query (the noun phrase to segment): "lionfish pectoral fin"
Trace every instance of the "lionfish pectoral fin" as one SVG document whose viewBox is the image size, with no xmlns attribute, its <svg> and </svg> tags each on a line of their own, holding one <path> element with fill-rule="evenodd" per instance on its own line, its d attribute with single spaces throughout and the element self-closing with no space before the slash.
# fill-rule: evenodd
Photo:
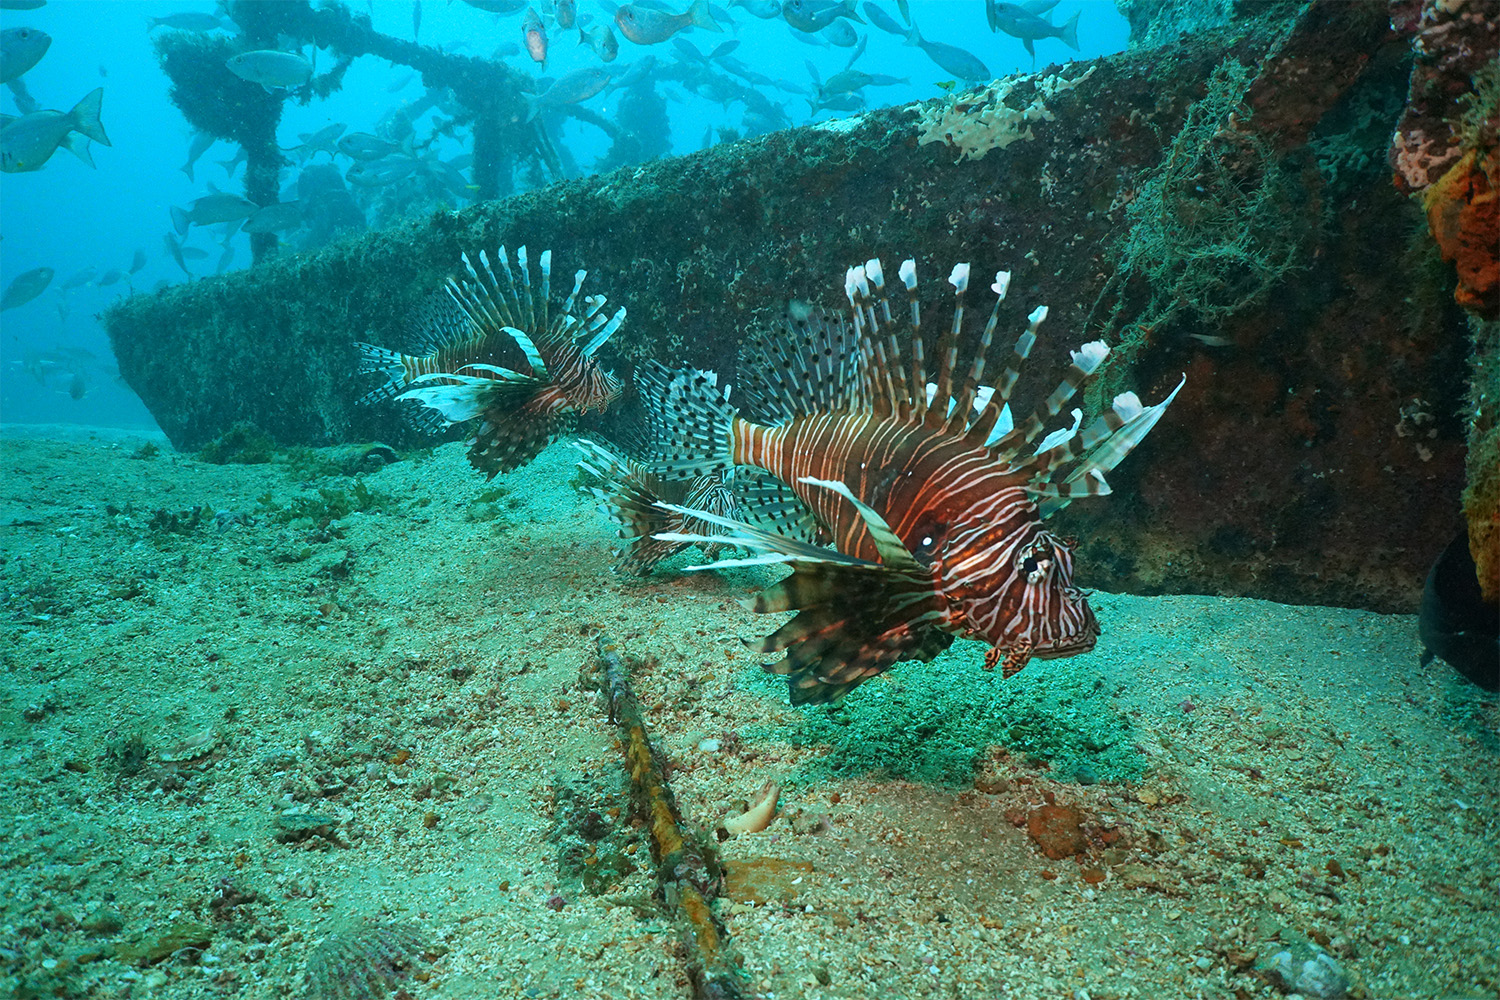
<svg viewBox="0 0 1500 1000">
<path fill-rule="evenodd" d="M 537 346 L 525 332 L 512 326 L 503 326 L 500 331 L 510 337 L 522 351 L 531 369 L 531 374 L 538 379 L 545 379 L 549 377 L 546 365 Z"/>
<path fill-rule="evenodd" d="M 822 480 L 811 477 L 801 477 L 800 482 L 828 489 L 842 496 L 852 504 L 862 519 L 875 544 L 883 565 L 889 568 L 920 573 L 924 570 L 903 543 L 879 513 L 856 497 L 846 484 L 840 481 Z"/>
<path fill-rule="evenodd" d="M 1022 642 L 1004 652 L 1004 656 L 1001 666 L 1003 678 L 1010 678 L 1024 668 L 1030 660 L 1032 655 L 1032 644 L 1028 642 Z M 997 653 L 1001 651 L 997 648 L 986 653 L 986 667 L 993 669 L 990 660 L 990 653 Z"/>
<path fill-rule="evenodd" d="M 700 542 L 709 540 L 751 550 L 748 558 L 721 559 L 689 570 L 782 563 L 791 566 L 792 574 L 761 592 L 749 607 L 758 612 L 796 611 L 796 615 L 772 634 L 747 646 L 761 653 L 785 651 L 785 658 L 765 669 L 788 676 L 793 704 L 833 700 L 903 659 L 930 659 L 952 642 L 953 636 L 941 628 L 945 610 L 930 578 L 901 547 L 914 572 L 897 562 L 872 562 L 703 511 L 662 502 L 657 506 L 725 529 L 723 536 L 665 532 L 652 536 L 663 541 Z M 901 545 L 877 513 L 873 527 L 889 534 L 888 544 Z M 847 488 L 831 482 L 829 489 Z"/>
</svg>

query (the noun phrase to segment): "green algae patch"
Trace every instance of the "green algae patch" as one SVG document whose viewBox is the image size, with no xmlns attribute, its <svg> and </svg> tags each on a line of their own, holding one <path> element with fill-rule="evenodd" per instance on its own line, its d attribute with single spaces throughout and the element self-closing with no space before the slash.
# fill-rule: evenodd
<svg viewBox="0 0 1500 1000">
<path fill-rule="evenodd" d="M 983 669 L 981 647 L 965 642 L 928 663 L 908 662 L 856 689 L 836 706 L 806 706 L 800 723 L 747 735 L 791 742 L 795 746 L 827 746 L 827 753 L 803 769 L 802 780 L 873 775 L 936 785 L 965 785 L 972 780 L 977 762 L 994 746 L 1045 765 L 1061 780 L 1114 783 L 1138 780 L 1149 766 L 1134 740 L 1131 725 L 1114 703 L 1106 677 L 1078 661 L 1035 662 L 1011 679 Z M 773 686 L 777 697 L 787 697 L 781 678 L 765 674 L 754 686 Z"/>
</svg>

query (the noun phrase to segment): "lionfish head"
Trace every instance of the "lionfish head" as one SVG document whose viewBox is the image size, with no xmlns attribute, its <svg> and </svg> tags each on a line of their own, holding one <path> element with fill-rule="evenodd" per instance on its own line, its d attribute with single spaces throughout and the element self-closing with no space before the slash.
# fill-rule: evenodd
<svg viewBox="0 0 1500 1000">
<path fill-rule="evenodd" d="M 1014 524 L 980 524 L 966 531 L 957 530 L 932 567 L 939 589 L 949 606 L 951 624 L 966 635 L 991 643 L 999 653 L 1019 658 L 1018 668 L 1028 657 L 1047 658 L 1070 656 L 1092 650 L 1101 630 L 1083 591 L 1073 585 L 1073 544 L 1032 523 L 1018 530 Z"/>
</svg>

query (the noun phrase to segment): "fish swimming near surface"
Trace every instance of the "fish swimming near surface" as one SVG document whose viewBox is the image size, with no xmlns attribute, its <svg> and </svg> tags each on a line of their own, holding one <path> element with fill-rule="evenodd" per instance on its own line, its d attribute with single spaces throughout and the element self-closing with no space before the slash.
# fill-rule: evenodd
<svg viewBox="0 0 1500 1000">
<path fill-rule="evenodd" d="M 608 85 L 612 76 L 610 72 L 598 67 L 585 67 L 571 72 L 553 82 L 545 91 L 537 95 L 524 94 L 528 109 L 526 120 L 534 119 L 541 109 L 582 102 L 596 95 Z"/>
<path fill-rule="evenodd" d="M 250 83 L 259 84 L 268 92 L 280 88 L 294 88 L 306 85 L 312 77 L 313 65 L 304 57 L 298 54 L 273 50 L 256 50 L 237 54 L 226 61 L 226 66 L 233 74 Z"/>
<path fill-rule="evenodd" d="M 542 21 L 534 9 L 528 8 L 521 25 L 523 45 L 531 59 L 540 65 L 545 65 L 548 51 L 548 41 Z"/>
<path fill-rule="evenodd" d="M 8 83 L 19 78 L 35 66 L 47 52 L 52 40 L 46 32 L 31 27 L 18 27 L 0 31 L 0 83 Z"/>
<path fill-rule="evenodd" d="M 97 88 L 82 99 L 69 111 L 43 110 L 16 117 L 0 115 L 0 171 L 11 173 L 36 171 L 42 167 L 59 147 L 67 148 L 90 166 L 94 165 L 87 147 L 87 140 L 97 141 L 106 146 L 111 145 L 100 120 L 103 89 Z"/>
<path fill-rule="evenodd" d="M 170 211 L 175 231 L 181 236 L 186 235 L 190 226 L 204 226 L 247 219 L 261 207 L 252 202 L 235 194 L 216 191 L 195 200 L 187 207 L 171 206 Z"/>
<path fill-rule="evenodd" d="M 628 3 L 619 7 L 615 14 L 615 22 L 624 36 L 633 43 L 644 45 L 655 44 L 666 41 L 678 32 L 690 27 L 698 27 L 717 32 L 724 30 L 713 17 L 708 0 L 694 0 L 688 10 L 680 14 L 672 14 L 651 8 L 639 3 Z"/>
<path fill-rule="evenodd" d="M 863 23 L 857 12 L 854 0 L 785 0 L 782 5 L 782 17 L 791 27 L 806 33 L 818 32 L 827 27 L 840 17 Z"/>
<path fill-rule="evenodd" d="M 1012 675 L 1033 658 L 1065 657 L 1092 650 L 1100 629 L 1084 593 L 1073 582 L 1074 543 L 1045 529 L 1043 519 L 1075 498 L 1108 493 L 1104 477 L 1147 435 L 1180 389 L 1148 408 L 1132 393 L 1118 394 L 1107 411 L 1086 427 L 1075 409 L 1072 426 L 1042 433 L 1109 354 L 1102 340 L 1080 347 L 1057 388 L 1024 421 L 1012 422 L 1007 402 L 1047 310 L 1033 310 L 993 388 L 983 382 L 1010 276 L 1001 271 L 990 288 L 997 296 L 966 372 L 957 367 L 970 267 L 958 264 L 948 278 L 955 294 L 952 323 L 943 325 L 935 347 L 936 381 L 930 383 L 914 260 L 900 266 L 907 308 L 889 304 L 880 261 L 872 260 L 845 275 L 848 317 L 818 314 L 751 338 L 739 365 L 746 417 L 726 402 L 712 381 L 689 372 L 655 393 L 642 392 L 655 442 L 649 468 L 659 476 L 683 478 L 750 468 L 776 477 L 807 507 L 831 547 L 800 536 L 773 513 L 770 528 L 668 503 L 663 508 L 725 528 L 725 537 L 685 532 L 658 532 L 658 541 L 727 543 L 752 551 L 750 557 L 719 560 L 701 568 L 784 563 L 793 573 L 753 599 L 757 612 L 797 611 L 796 617 L 751 648 L 785 656 L 765 669 L 788 676 L 792 703 L 832 701 L 903 659 L 931 660 L 959 635 L 988 643 L 985 664 Z"/>
<path fill-rule="evenodd" d="M 583 27 L 579 27 L 579 43 L 588 45 L 603 62 L 611 62 L 617 57 L 619 45 L 613 31 L 608 25 L 600 24 L 591 31 Z"/>
<path fill-rule="evenodd" d="M 579 414 L 605 409 L 620 396 L 621 384 L 594 356 L 624 322 L 625 308 L 607 316 L 604 295 L 581 296 L 587 270 L 576 271 L 571 292 L 558 310 L 550 302 L 551 250 L 540 253 L 537 263 L 539 281 L 534 281 L 526 247 L 517 249 L 514 264 L 503 245 L 493 259 L 481 252 L 477 264 L 465 252 L 462 257 L 467 275 L 449 279 L 445 288 L 451 303 L 432 307 L 422 321 L 429 353 L 417 357 L 361 342 L 363 370 L 384 373 L 387 382 L 362 398 L 367 403 L 384 399 L 413 400 L 434 411 L 446 423 L 477 422 L 468 455 L 471 464 L 489 477 L 527 465 L 551 440 L 570 429 Z"/>
<path fill-rule="evenodd" d="M 49 267 L 39 267 L 26 271 L 19 275 L 8 285 L 0 299 L 0 312 L 23 305 L 39 296 L 49 285 L 55 273 L 54 269 Z"/>
<path fill-rule="evenodd" d="M 989 68 L 975 55 L 960 47 L 924 39 L 914 23 L 905 44 L 918 47 L 936 64 L 946 72 L 968 82 L 982 82 L 991 79 Z"/>
<path fill-rule="evenodd" d="M 1033 0 L 1029 3 L 1015 4 L 986 0 L 986 11 L 991 30 L 1004 33 L 1021 40 L 1026 51 L 1034 58 L 1035 54 L 1034 43 L 1045 38 L 1057 38 L 1075 51 L 1079 50 L 1077 35 L 1077 24 L 1080 16 L 1077 12 L 1063 25 L 1054 25 L 1040 15 L 1054 7 L 1057 0 Z"/>
<path fill-rule="evenodd" d="M 223 28 L 224 24 L 218 15 L 202 12 L 181 12 L 160 17 L 147 17 L 147 31 L 162 27 L 185 31 L 202 33 Z"/>
</svg>

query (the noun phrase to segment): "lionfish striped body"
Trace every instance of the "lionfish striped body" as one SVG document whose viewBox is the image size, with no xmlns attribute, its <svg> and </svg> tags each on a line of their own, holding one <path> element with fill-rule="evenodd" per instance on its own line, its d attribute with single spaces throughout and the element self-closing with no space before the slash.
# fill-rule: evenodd
<svg viewBox="0 0 1500 1000">
<path fill-rule="evenodd" d="M 745 376 L 754 421 L 730 408 L 709 379 L 679 376 L 648 400 L 660 444 L 654 467 L 663 475 L 699 475 L 746 466 L 782 480 L 810 512 L 832 549 L 783 529 L 784 515 L 760 526 L 670 504 L 663 508 L 717 525 L 730 543 L 752 550 L 750 558 L 717 560 L 711 567 L 785 562 L 793 573 L 755 598 L 755 611 L 798 611 L 793 619 L 751 648 L 785 657 L 766 669 L 788 675 L 793 703 L 832 700 L 902 659 L 930 659 L 961 635 L 990 643 L 986 667 L 1002 661 L 1008 676 L 1034 658 L 1069 656 L 1092 649 L 1100 629 L 1084 595 L 1073 583 L 1072 544 L 1044 529 L 1042 519 L 1077 496 L 1108 493 L 1103 477 L 1148 433 L 1171 400 L 1144 409 L 1132 392 L 1117 396 L 1110 410 L 1085 429 L 1075 424 L 1035 440 L 1108 354 L 1102 341 L 1083 346 L 1056 390 L 1025 422 L 1011 424 L 1007 401 L 1047 310 L 1035 310 L 995 388 L 980 384 L 1010 275 L 996 275 L 996 302 L 964 379 L 954 384 L 969 266 L 958 265 L 949 279 L 957 295 L 953 321 L 938 340 L 936 384 L 928 384 L 914 261 L 903 263 L 911 360 L 905 363 L 879 262 L 873 260 L 846 275 L 849 316 L 809 323 L 795 346 L 785 337 L 754 341 Z M 655 538 L 686 543 L 705 536 L 669 530 Z"/>
<path fill-rule="evenodd" d="M 540 281 L 534 284 L 525 246 L 517 249 L 515 272 L 505 246 L 496 253 L 499 277 L 486 254 L 480 253 L 478 267 L 463 253 L 466 276 L 447 280 L 446 291 L 451 304 L 429 307 L 424 317 L 429 354 L 411 355 L 360 343 L 364 370 L 384 372 L 388 381 L 365 397 L 369 402 L 389 397 L 419 402 L 445 423 L 478 421 L 469 452 L 470 463 L 491 478 L 529 463 L 550 441 L 571 427 L 578 414 L 608 407 L 620 394 L 620 384 L 593 356 L 624 321 L 625 308 L 606 316 L 604 296 L 579 297 L 587 271 L 576 271 L 572 292 L 555 314 L 550 303 L 551 250 L 541 253 L 538 263 Z M 515 368 L 518 353 L 524 370 Z"/>
</svg>

